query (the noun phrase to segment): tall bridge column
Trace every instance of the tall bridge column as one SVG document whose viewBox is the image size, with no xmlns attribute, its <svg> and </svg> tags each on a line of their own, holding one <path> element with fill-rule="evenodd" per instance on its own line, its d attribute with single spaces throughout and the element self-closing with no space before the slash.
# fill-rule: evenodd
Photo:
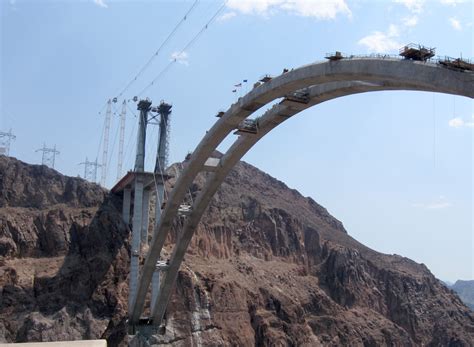
<svg viewBox="0 0 474 347">
<path fill-rule="evenodd" d="M 149 189 L 145 189 L 143 193 L 143 207 L 142 205 L 143 210 L 142 214 L 141 237 L 140 243 L 142 248 L 143 250 L 143 246 L 147 245 L 148 241 L 148 237 L 149 217 L 149 209 L 150 195 L 150 191 Z"/>
<path fill-rule="evenodd" d="M 159 293 L 160 285 L 160 271 L 159 264 L 160 260 L 158 259 L 155 269 L 152 276 L 151 290 L 151 307 L 153 307 L 157 297 Z M 159 224 L 161 217 L 161 207 L 164 201 L 164 188 L 163 184 L 157 184 L 156 196 L 155 219 L 155 225 Z"/>
<path fill-rule="evenodd" d="M 122 216 L 124 221 L 126 225 L 130 225 L 130 218 L 131 198 L 131 188 L 125 188 L 123 192 L 123 201 Z"/>
<path fill-rule="evenodd" d="M 167 163 L 167 155 L 169 143 L 168 135 L 169 133 L 169 122 L 172 106 L 169 104 L 162 102 L 157 109 L 160 116 L 159 138 L 157 151 L 157 155 L 154 172 L 162 178 L 161 183 L 157 183 L 156 190 L 155 226 L 158 226 L 161 218 L 161 208 L 164 201 L 164 184 L 163 175 L 165 171 Z M 153 273 L 151 287 L 152 285 L 151 300 L 151 307 L 153 307 L 157 297 L 159 295 L 160 283 L 160 273 L 163 267 L 159 256 Z"/>
<path fill-rule="evenodd" d="M 144 174 L 145 152 L 146 130 L 148 113 L 150 110 L 151 102 L 147 100 L 141 100 L 138 104 L 138 109 L 140 113 L 136 156 L 135 165 L 134 199 L 132 230 L 131 261 L 129 288 L 129 310 L 133 309 L 132 305 L 136 294 L 139 275 L 139 267 L 140 245 L 141 236 L 142 232 L 143 216 L 144 188 Z"/>
<path fill-rule="evenodd" d="M 143 199 L 143 177 L 137 175 L 135 182 L 135 190 L 134 205 L 132 223 L 132 233 L 131 256 L 131 260 L 129 292 L 129 307 L 131 308 L 132 303 L 135 296 L 139 273 L 140 240 L 142 225 Z"/>
</svg>

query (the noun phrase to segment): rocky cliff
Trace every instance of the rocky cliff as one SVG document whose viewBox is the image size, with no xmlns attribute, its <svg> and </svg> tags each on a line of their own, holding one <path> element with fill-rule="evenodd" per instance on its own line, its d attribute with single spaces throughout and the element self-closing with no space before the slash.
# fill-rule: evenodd
<svg viewBox="0 0 474 347">
<path fill-rule="evenodd" d="M 185 346 L 193 345 L 256 346 L 416 345 L 469 346 L 474 339 L 474 315 L 453 292 L 440 283 L 425 266 L 399 256 L 381 254 L 362 245 L 348 235 L 342 224 L 317 203 L 248 164 L 239 163 L 213 199 L 195 235 L 181 270 L 167 314 L 166 334 L 155 336 L 154 344 Z M 126 344 L 126 306 L 128 291 L 129 231 L 120 218 L 121 198 L 112 196 L 98 186 L 76 178 L 65 177 L 46 167 L 28 165 L 11 158 L 0 157 L 0 287 L 0 341 L 44 341 L 74 339 L 107 338 L 111 346 Z M 196 193 L 205 181 L 202 175 L 191 189 Z M 167 253 L 175 237 L 175 233 L 168 240 Z"/>
<path fill-rule="evenodd" d="M 467 281 L 465 280 L 457 280 L 450 288 L 456 292 L 464 303 L 473 310 L 474 310 L 474 280 Z"/>
</svg>

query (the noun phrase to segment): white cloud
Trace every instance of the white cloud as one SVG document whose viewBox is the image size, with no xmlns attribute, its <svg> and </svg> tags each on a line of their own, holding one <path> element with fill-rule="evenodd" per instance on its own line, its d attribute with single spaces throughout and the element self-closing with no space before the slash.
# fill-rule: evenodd
<svg viewBox="0 0 474 347">
<path fill-rule="evenodd" d="M 171 53 L 171 61 L 175 61 L 186 66 L 188 66 L 189 65 L 188 56 L 187 52 L 176 52 L 178 51 Z"/>
<path fill-rule="evenodd" d="M 258 15 L 267 17 L 280 11 L 284 11 L 296 15 L 306 17 L 311 17 L 324 20 L 329 19 L 333 19 L 340 14 L 350 17 L 352 14 L 345 0 L 328 0 L 322 1 L 312 0 L 314 1 L 306 0 L 229 0 L 227 7 L 240 13 Z"/>
<path fill-rule="evenodd" d="M 457 117 L 450 120 L 449 119 L 448 125 L 451 127 L 455 128 L 470 127 L 474 127 L 474 121 L 468 122 L 470 121 L 466 121 L 459 117 Z M 473 118 L 474 120 L 474 115 Z"/>
<path fill-rule="evenodd" d="M 413 16 L 408 16 L 403 18 L 402 21 L 403 25 L 407 26 L 408 27 L 413 27 L 417 25 L 418 23 L 418 16 L 416 15 L 411 15 Z"/>
<path fill-rule="evenodd" d="M 456 30 L 462 30 L 462 28 L 461 24 L 459 20 L 453 17 L 448 19 L 450 20 L 449 21 L 452 27 Z"/>
<path fill-rule="evenodd" d="M 395 24 L 390 24 L 389 29 L 387 35 L 390 37 L 398 37 L 399 35 L 399 30 L 398 26 L 394 25 Z"/>
<path fill-rule="evenodd" d="M 232 11 L 233 12 L 228 12 L 223 14 L 217 18 L 218 23 L 219 22 L 223 22 L 228 20 L 236 16 L 237 15 L 236 12 Z"/>
<path fill-rule="evenodd" d="M 391 24 L 388 29 L 387 33 L 376 31 L 369 35 L 364 37 L 358 41 L 358 44 L 366 46 L 369 51 L 379 53 L 384 53 L 395 50 L 396 50 L 403 45 L 396 40 L 399 35 L 399 28 L 395 25 Z"/>
<path fill-rule="evenodd" d="M 432 210 L 443 209 L 451 207 L 452 205 L 444 196 L 440 196 L 439 198 L 434 201 L 427 203 L 414 203 L 413 202 L 412 207 L 425 209 L 428 210 Z"/>
<path fill-rule="evenodd" d="M 456 6 L 458 4 L 464 3 L 468 1 L 464 0 L 440 0 L 440 3 L 444 5 Z"/>
<path fill-rule="evenodd" d="M 106 0 L 93 0 L 95 4 L 103 8 L 108 8 L 108 6 L 104 1 Z"/>
<path fill-rule="evenodd" d="M 423 9 L 424 3 L 426 1 L 422 0 L 394 0 L 395 3 L 399 3 L 404 5 L 410 11 L 413 13 L 421 13 Z"/>
</svg>

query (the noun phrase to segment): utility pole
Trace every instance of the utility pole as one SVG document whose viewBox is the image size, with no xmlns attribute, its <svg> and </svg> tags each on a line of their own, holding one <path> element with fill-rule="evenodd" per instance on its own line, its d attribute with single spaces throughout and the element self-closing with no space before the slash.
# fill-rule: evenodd
<svg viewBox="0 0 474 347">
<path fill-rule="evenodd" d="M 118 155 L 117 176 L 117 181 L 121 179 L 122 175 L 123 157 L 124 141 L 125 133 L 126 111 L 127 103 L 126 105 L 126 100 L 124 100 L 122 106 L 122 110 L 120 116 L 120 124 L 119 145 Z"/>
<path fill-rule="evenodd" d="M 4 155 L 9 156 L 11 141 L 16 139 L 16 136 L 13 134 L 11 129 L 10 128 L 9 132 L 0 132 L 0 155 Z"/>
<path fill-rule="evenodd" d="M 97 175 L 97 168 L 101 166 L 102 165 L 98 164 L 97 159 L 93 162 L 89 161 L 87 157 L 86 158 L 85 162 L 80 163 L 79 165 L 84 165 L 84 176 L 83 178 L 91 182 L 92 182 L 96 183 Z"/>
<path fill-rule="evenodd" d="M 60 152 L 56 150 L 56 146 L 55 144 L 53 148 L 47 148 L 45 144 L 43 144 L 43 148 L 36 150 L 36 152 L 42 152 L 42 165 L 45 165 L 50 167 L 54 169 L 55 163 L 55 157 L 60 154 Z"/>
<path fill-rule="evenodd" d="M 109 138 L 110 128 L 112 109 L 112 101 L 109 99 L 107 103 L 107 106 L 105 122 L 104 133 L 103 152 L 101 168 L 101 186 L 105 187 L 106 183 L 107 173 L 107 166 L 108 150 Z"/>
</svg>

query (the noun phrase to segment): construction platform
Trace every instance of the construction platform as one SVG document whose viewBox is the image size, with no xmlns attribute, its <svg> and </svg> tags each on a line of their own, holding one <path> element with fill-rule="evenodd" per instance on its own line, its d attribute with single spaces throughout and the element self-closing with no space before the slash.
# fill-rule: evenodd
<svg viewBox="0 0 474 347">
<path fill-rule="evenodd" d="M 439 64 L 440 64 L 449 68 L 457 69 L 459 70 L 463 70 L 474 71 L 474 65 L 471 61 L 466 59 L 458 58 L 445 57 L 444 59 L 439 59 Z"/>
<path fill-rule="evenodd" d="M 335 51 L 337 52 L 330 53 L 326 53 L 325 58 L 331 61 L 335 61 L 343 59 L 347 56 L 339 51 Z"/>
<path fill-rule="evenodd" d="M 426 61 L 435 56 L 435 48 L 429 48 L 418 44 L 411 43 L 399 49 L 399 55 L 405 58 L 406 59 L 420 61 Z"/>
</svg>

